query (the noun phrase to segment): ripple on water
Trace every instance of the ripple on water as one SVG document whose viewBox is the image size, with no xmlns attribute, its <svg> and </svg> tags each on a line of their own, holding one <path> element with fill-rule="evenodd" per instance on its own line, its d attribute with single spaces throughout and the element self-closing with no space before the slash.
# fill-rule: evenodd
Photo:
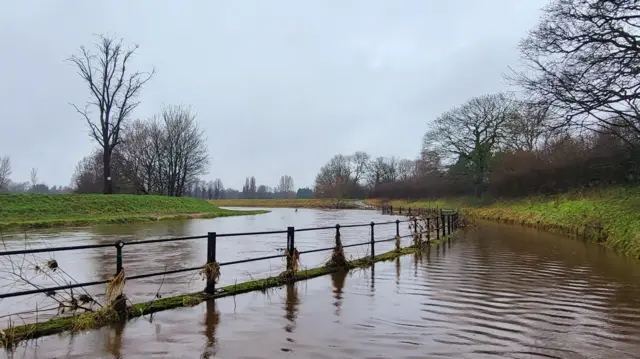
<svg viewBox="0 0 640 359">
<path fill-rule="evenodd" d="M 624 260 L 599 248 L 561 237 L 508 227 L 487 224 L 448 245 L 433 248 L 419 256 L 406 256 L 397 261 L 376 264 L 374 268 L 343 274 L 337 273 L 264 293 L 252 293 L 205 303 L 195 307 L 158 313 L 151 318 L 140 318 L 129 323 L 123 328 L 105 328 L 76 336 L 46 337 L 34 345 L 18 348 L 16 356 L 35 357 L 34 352 L 47 353 L 48 357 L 111 357 L 121 355 L 127 358 L 234 357 L 251 358 L 294 357 L 319 358 L 640 358 L 640 284 L 631 273 L 640 270 L 640 263 Z M 321 244 L 305 242 L 309 247 L 331 244 L 330 240 Z"/>
</svg>

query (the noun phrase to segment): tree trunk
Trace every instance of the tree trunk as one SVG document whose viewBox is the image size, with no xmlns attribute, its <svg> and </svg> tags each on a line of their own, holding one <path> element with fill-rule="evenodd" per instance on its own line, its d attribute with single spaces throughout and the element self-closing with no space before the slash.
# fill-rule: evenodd
<svg viewBox="0 0 640 359">
<path fill-rule="evenodd" d="M 113 188 L 111 174 L 111 153 L 108 148 L 105 148 L 103 154 L 103 194 L 113 194 Z"/>
</svg>

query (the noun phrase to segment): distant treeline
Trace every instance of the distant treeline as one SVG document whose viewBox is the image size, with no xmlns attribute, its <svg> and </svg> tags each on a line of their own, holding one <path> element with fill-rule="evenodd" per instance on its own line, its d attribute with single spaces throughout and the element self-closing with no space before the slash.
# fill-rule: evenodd
<svg viewBox="0 0 640 359">
<path fill-rule="evenodd" d="M 477 96 L 445 112 L 430 122 L 423 140 L 421 153 L 416 160 L 379 159 L 371 162 L 364 154 L 349 156 L 337 155 L 321 168 L 316 180 L 316 193 L 322 197 L 357 196 L 365 193 L 377 197 L 434 197 L 468 195 L 520 196 L 563 192 L 578 188 L 617 185 L 638 185 L 640 178 L 640 78 L 635 70 L 640 64 L 640 25 L 634 20 L 640 18 L 640 3 L 631 1 L 589 0 L 554 0 L 544 10 L 540 22 L 519 45 L 525 70 L 513 71 L 505 76 L 511 84 L 519 87 L 517 94 L 501 93 Z"/>
</svg>

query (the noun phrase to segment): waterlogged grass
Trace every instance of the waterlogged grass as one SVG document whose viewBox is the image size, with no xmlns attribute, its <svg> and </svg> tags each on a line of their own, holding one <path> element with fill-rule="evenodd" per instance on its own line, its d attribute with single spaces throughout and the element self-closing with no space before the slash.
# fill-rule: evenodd
<svg viewBox="0 0 640 359">
<path fill-rule="evenodd" d="M 172 219 L 201 218 L 208 218 L 237 215 L 265 213 L 262 211 L 234 211 L 222 209 L 207 201 L 184 197 L 180 198 L 163 196 L 121 195 L 109 195 L 91 194 L 83 195 L 69 194 L 51 195 L 29 194 L 0 194 L 0 230 L 77 226 L 89 225 L 103 223 L 121 223 L 154 221 Z"/>
<path fill-rule="evenodd" d="M 541 197 L 530 197 L 513 200 L 480 200 L 472 198 L 459 198 L 430 201 L 390 201 L 393 206 L 420 207 L 459 208 L 472 217 L 523 225 L 584 238 L 602 243 L 622 253 L 640 259 L 640 187 L 616 187 L 612 188 L 575 192 L 560 195 Z M 380 199 L 374 202 L 380 203 Z"/>
<path fill-rule="evenodd" d="M 75 332 L 98 328 L 116 322 L 139 317 L 161 311 L 177 308 L 195 306 L 207 300 L 240 294 L 255 291 L 265 291 L 270 288 L 280 287 L 293 282 L 309 279 L 340 271 L 348 271 L 355 268 L 365 268 L 377 262 L 394 260 L 404 255 L 418 253 L 426 247 L 426 241 L 422 248 L 411 246 L 376 255 L 374 258 L 366 257 L 347 262 L 346 266 L 326 266 L 299 271 L 293 275 L 282 274 L 277 276 L 240 283 L 223 287 L 220 292 L 212 295 L 201 292 L 159 299 L 153 301 L 135 304 L 127 308 L 126 312 L 120 315 L 110 308 L 104 308 L 98 311 L 90 313 L 85 313 L 69 317 L 54 318 L 45 322 L 16 326 L 0 331 L 0 345 L 10 348 L 22 341 L 59 333 L 67 331 Z M 446 240 L 441 238 L 439 242 L 434 240 L 430 242 L 432 246 L 437 245 Z"/>
<path fill-rule="evenodd" d="M 252 207 L 275 208 L 322 208 L 331 209 L 336 208 L 335 200 L 330 199 L 221 199 L 209 201 L 218 207 Z M 340 208 L 358 208 L 353 202 L 353 200 L 340 200 Z"/>
</svg>

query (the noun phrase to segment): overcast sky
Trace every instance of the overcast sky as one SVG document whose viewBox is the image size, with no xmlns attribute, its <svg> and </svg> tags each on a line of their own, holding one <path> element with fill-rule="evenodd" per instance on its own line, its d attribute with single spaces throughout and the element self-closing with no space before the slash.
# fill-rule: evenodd
<svg viewBox="0 0 640 359">
<path fill-rule="evenodd" d="M 9 154 L 13 162 L 13 181 L 27 181 L 31 167 L 38 167 L 41 180 L 48 184 L 68 185 L 77 162 L 96 145 L 89 138 L 86 124 L 68 103 L 83 104 L 88 97 L 88 90 L 66 59 L 82 44 L 91 44 L 95 33 L 115 34 L 140 45 L 134 66 L 142 71 L 156 67 L 157 73 L 144 90 L 134 117 L 146 118 L 159 110 L 162 104 L 187 104 L 195 108 L 200 126 L 205 130 L 212 159 L 208 179 L 221 178 L 227 187 L 241 188 L 246 176 L 255 175 L 258 184 L 275 185 L 282 174 L 292 174 L 296 187 L 311 186 L 319 167 L 335 154 L 364 150 L 375 156 L 416 157 L 429 120 L 470 97 L 506 89 L 502 74 L 518 62 L 517 43 L 537 21 L 546 0 L 370 1 L 231 0 L 227 1 L 60 1 L 0 0 L 0 155 Z"/>
</svg>

